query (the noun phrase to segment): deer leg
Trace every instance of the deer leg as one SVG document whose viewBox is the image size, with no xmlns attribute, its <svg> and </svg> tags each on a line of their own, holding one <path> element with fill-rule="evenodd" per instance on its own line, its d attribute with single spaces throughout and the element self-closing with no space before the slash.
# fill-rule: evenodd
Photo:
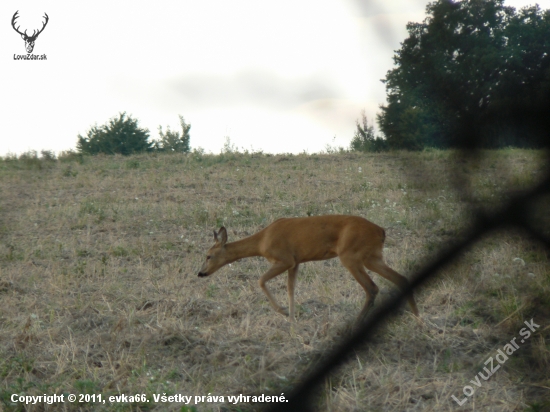
<svg viewBox="0 0 550 412">
<path fill-rule="evenodd" d="M 274 298 L 266 286 L 266 282 L 275 277 L 279 275 L 290 268 L 292 266 L 286 263 L 280 262 L 275 262 L 272 266 L 267 272 L 260 277 L 259 281 L 259 285 L 267 297 L 270 303 L 275 310 L 279 313 L 283 314 L 287 314 L 284 308 L 279 305 Z"/>
<path fill-rule="evenodd" d="M 364 318 L 368 313 L 372 307 L 379 289 L 365 270 L 362 262 L 350 257 L 340 256 L 340 259 L 342 263 L 354 277 L 363 288 L 366 294 L 366 302 L 358 318 Z"/>
<path fill-rule="evenodd" d="M 398 273 L 385 264 L 384 260 L 378 256 L 372 256 L 365 260 L 364 264 L 368 269 L 377 273 L 395 284 L 403 290 L 407 288 L 409 284 L 408 280 L 403 276 Z M 408 298 L 408 302 L 410 306 L 411 310 L 415 316 L 419 317 L 419 312 L 416 303 L 412 294 Z"/>
<path fill-rule="evenodd" d="M 295 283 L 298 271 L 298 264 L 288 270 L 288 287 L 289 309 L 289 317 L 291 322 L 295 322 L 294 313 L 294 299 Z"/>
</svg>

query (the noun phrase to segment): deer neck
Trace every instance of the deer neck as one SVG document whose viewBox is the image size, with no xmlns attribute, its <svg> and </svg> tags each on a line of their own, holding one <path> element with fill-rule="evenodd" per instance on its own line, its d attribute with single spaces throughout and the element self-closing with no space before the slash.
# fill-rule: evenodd
<svg viewBox="0 0 550 412">
<path fill-rule="evenodd" d="M 232 262 L 242 258 L 257 256 L 261 256 L 259 249 L 259 240 L 257 234 L 245 238 L 234 242 L 228 243 L 225 246 L 227 255 L 229 259 L 229 262 Z"/>
</svg>

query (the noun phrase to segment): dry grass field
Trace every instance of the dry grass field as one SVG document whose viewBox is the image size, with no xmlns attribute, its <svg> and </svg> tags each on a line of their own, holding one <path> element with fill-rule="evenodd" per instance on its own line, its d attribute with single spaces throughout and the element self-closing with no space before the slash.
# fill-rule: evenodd
<svg viewBox="0 0 550 412">
<path fill-rule="evenodd" d="M 225 224 L 231 241 L 250 235 L 280 217 L 332 214 L 358 214 L 386 228 L 385 258 L 391 267 L 409 277 L 435 253 L 467 228 L 473 206 L 495 207 L 508 190 L 521 190 L 532 186 L 545 170 L 541 152 L 509 149 L 485 153 L 478 162 L 459 160 L 452 151 L 427 151 L 418 153 L 278 155 L 226 152 L 220 155 L 202 154 L 80 157 L 68 154 L 56 160 L 30 155 L 0 159 L 0 410 L 250 411 L 269 404 L 230 401 L 228 396 L 288 393 L 293 384 L 346 334 L 364 302 L 364 291 L 336 259 L 302 265 L 296 288 L 297 321 L 294 325 L 272 310 L 256 281 L 270 265 L 261 258 L 243 259 L 204 279 L 196 275 L 213 241 L 212 231 Z M 315 401 L 320 411 L 550 411 L 550 253 L 517 231 L 504 231 L 487 236 L 415 294 L 422 318 L 416 321 L 405 304 L 400 314 L 379 330 L 376 338 L 326 381 Z M 480 379 L 487 361 L 515 337 L 519 347 L 488 380 Z M 148 401 L 118 402 L 67 402 L 68 394 L 101 394 L 104 401 L 110 396 L 145 394 Z M 12 402 L 12 395 L 65 395 L 65 403 L 28 405 Z M 286 274 L 269 282 L 276 298 L 286 306 Z M 381 290 L 375 307 L 396 288 L 376 274 L 372 277 Z M 154 401 L 162 394 L 193 396 L 190 403 Z M 533 210 L 548 231 L 548 202 Z M 460 407 L 451 396 L 462 402 L 466 385 L 476 391 Z M 471 196 L 453 189 L 456 181 L 471 188 Z M 528 338 L 520 332 L 532 318 L 535 325 Z M 197 404 L 194 396 L 205 396 Z"/>
</svg>

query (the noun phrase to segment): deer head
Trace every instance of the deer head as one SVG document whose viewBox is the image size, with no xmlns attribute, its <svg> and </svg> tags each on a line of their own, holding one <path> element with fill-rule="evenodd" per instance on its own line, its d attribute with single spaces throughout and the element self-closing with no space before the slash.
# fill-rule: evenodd
<svg viewBox="0 0 550 412">
<path fill-rule="evenodd" d="M 47 24 L 49 19 L 48 15 L 45 13 L 45 21 L 42 28 L 39 31 L 33 30 L 33 34 L 30 36 L 27 35 L 26 31 L 23 33 L 19 31 L 19 25 L 16 29 L 15 22 L 18 17 L 18 11 L 12 16 L 12 26 L 17 33 L 19 33 L 25 42 L 25 45 L 27 53 L 32 53 L 34 46 L 36 40 L 39 34 L 43 31 Z"/>
</svg>

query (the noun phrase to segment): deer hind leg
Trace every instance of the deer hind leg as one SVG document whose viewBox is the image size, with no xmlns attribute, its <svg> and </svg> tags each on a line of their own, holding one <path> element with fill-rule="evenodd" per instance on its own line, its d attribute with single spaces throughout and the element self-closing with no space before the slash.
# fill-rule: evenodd
<svg viewBox="0 0 550 412">
<path fill-rule="evenodd" d="M 366 271 L 361 261 L 345 256 L 340 256 L 340 259 L 343 265 L 354 277 L 363 288 L 366 294 L 366 302 L 358 318 L 364 318 L 368 313 L 372 307 L 379 290 Z"/>
<path fill-rule="evenodd" d="M 377 273 L 392 282 L 396 285 L 403 290 L 409 286 L 409 282 L 406 278 L 387 266 L 382 257 L 374 255 L 375 256 L 369 256 L 369 258 L 364 261 L 365 266 L 370 270 Z M 408 298 L 409 305 L 414 315 L 419 316 L 419 312 L 416 303 L 412 294 Z"/>
<path fill-rule="evenodd" d="M 289 319 L 292 323 L 295 320 L 294 315 L 294 299 L 295 283 L 298 271 L 298 264 L 288 270 L 288 287 L 289 309 Z"/>
<path fill-rule="evenodd" d="M 266 282 L 282 273 L 287 270 L 290 270 L 292 265 L 287 263 L 279 262 L 275 262 L 272 266 L 267 272 L 260 277 L 259 281 L 259 285 L 267 297 L 270 303 L 275 310 L 279 313 L 283 314 L 287 314 L 284 308 L 280 306 L 270 292 L 266 285 Z"/>
</svg>

